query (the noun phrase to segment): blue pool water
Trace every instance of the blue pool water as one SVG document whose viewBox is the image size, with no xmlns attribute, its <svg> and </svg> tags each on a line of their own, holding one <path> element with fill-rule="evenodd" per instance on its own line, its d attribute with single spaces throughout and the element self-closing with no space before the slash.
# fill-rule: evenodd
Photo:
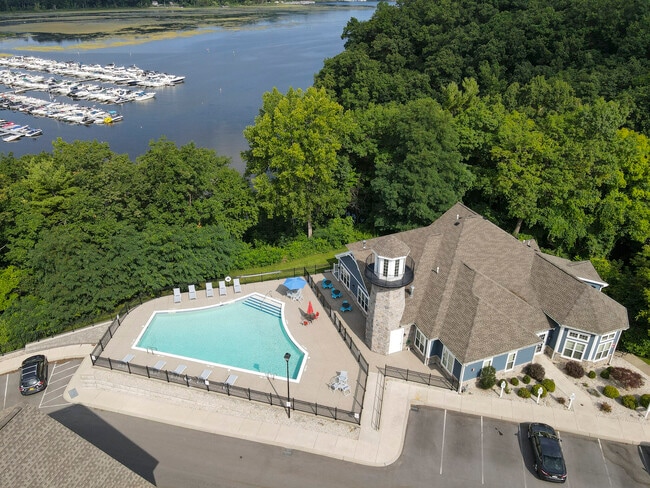
<svg viewBox="0 0 650 488">
<path fill-rule="evenodd" d="M 156 353 L 169 355 L 184 359 L 205 362 L 218 366 L 260 374 L 267 374 L 286 377 L 286 363 L 284 359 L 285 352 L 290 352 L 289 373 L 291 379 L 298 380 L 302 371 L 306 352 L 295 343 L 284 325 L 282 303 L 273 301 L 258 294 L 252 294 L 242 299 L 226 304 L 197 309 L 177 311 L 159 311 L 154 313 L 136 341 L 135 349 L 153 349 Z"/>
</svg>

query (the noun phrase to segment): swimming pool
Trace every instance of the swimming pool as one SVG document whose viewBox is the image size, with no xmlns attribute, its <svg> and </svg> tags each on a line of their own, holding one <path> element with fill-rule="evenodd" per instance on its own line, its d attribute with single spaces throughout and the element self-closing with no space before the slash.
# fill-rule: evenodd
<svg viewBox="0 0 650 488">
<path fill-rule="evenodd" d="M 284 303 L 272 299 L 255 293 L 232 302 L 208 307 L 175 311 L 155 311 L 134 343 L 133 348 L 193 361 L 198 361 L 216 366 L 262 375 L 286 376 L 287 365 L 284 359 L 285 352 L 290 352 L 289 375 L 291 380 L 299 381 L 305 364 L 306 352 L 291 336 L 284 322 Z"/>
</svg>

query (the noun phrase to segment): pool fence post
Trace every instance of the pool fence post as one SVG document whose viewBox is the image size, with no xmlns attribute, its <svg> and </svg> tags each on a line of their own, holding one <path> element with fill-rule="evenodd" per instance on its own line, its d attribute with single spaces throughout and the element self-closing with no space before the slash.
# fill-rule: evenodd
<svg viewBox="0 0 650 488">
<path fill-rule="evenodd" d="M 286 362 L 287 384 L 287 405 L 286 403 L 288 417 L 290 420 L 291 416 L 291 412 L 290 389 L 289 366 L 289 362 L 291 355 L 289 352 L 285 352 L 284 358 Z"/>
<path fill-rule="evenodd" d="M 112 364 L 111 358 L 110 357 L 106 359 L 108 359 L 109 367 L 110 371 L 111 370 L 113 369 Z"/>
<path fill-rule="evenodd" d="M 147 377 L 150 378 L 151 378 L 150 373 L 148 366 L 145 366 L 147 374 Z"/>
<path fill-rule="evenodd" d="M 167 382 L 169 383 L 170 379 L 169 381 L 169 374 L 168 370 L 165 370 L 165 374 Z"/>
</svg>

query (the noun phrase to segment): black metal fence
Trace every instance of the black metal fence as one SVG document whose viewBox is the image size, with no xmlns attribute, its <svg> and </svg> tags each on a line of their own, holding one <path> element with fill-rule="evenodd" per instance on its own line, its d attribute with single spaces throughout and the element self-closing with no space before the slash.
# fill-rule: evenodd
<svg viewBox="0 0 650 488">
<path fill-rule="evenodd" d="M 134 307 L 143 303 L 139 300 L 125 305 L 109 327 L 92 352 L 91 357 L 93 365 L 181 385 L 202 390 L 281 407 L 287 408 L 287 398 L 273 393 L 259 391 L 218 382 L 211 382 L 198 377 L 179 374 L 165 370 L 159 370 L 149 367 L 101 356 L 123 320 Z M 360 421 L 367 384 L 369 365 L 354 342 L 351 336 L 339 318 L 326 303 L 320 290 L 307 269 L 284 271 L 285 276 L 294 276 L 302 274 L 308 277 L 309 283 L 331 318 L 340 335 L 359 365 L 359 371 L 353 399 L 353 410 L 346 410 L 293 398 L 289 400 L 291 409 L 336 420 L 349 422 L 359 425 Z M 270 279 L 276 280 L 280 278 L 276 275 Z M 321 271 L 329 269 L 325 266 Z"/>
<path fill-rule="evenodd" d="M 454 378 L 448 379 L 444 377 L 437 375 L 389 366 L 385 366 L 383 372 L 386 377 L 390 377 L 406 381 L 409 381 L 431 386 L 454 390 L 458 389 L 458 380 Z"/>
</svg>

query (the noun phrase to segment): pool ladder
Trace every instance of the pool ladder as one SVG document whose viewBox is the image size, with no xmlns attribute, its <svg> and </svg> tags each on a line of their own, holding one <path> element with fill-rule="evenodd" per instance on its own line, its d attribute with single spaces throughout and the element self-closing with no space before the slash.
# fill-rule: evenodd
<svg viewBox="0 0 650 488">
<path fill-rule="evenodd" d="M 158 351 L 156 347 L 151 346 L 146 348 L 148 354 L 154 354 L 154 351 Z"/>
</svg>

